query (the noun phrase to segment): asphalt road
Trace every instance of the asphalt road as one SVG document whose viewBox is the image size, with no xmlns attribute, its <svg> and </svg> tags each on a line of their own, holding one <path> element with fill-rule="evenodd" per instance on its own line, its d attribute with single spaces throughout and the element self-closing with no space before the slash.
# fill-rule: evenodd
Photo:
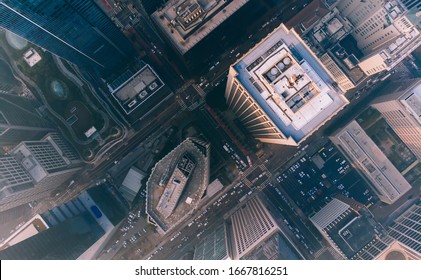
<svg viewBox="0 0 421 280">
<path fill-rule="evenodd" d="M 249 188 L 240 183 L 226 188 L 219 198 L 217 197 L 209 203 L 197 210 L 195 216 L 185 221 L 180 230 L 176 230 L 164 237 L 161 243 L 164 242 L 160 247 L 145 258 L 161 260 L 164 259 L 180 259 L 187 253 L 194 250 L 194 245 L 203 238 L 208 230 L 213 228 L 217 225 L 224 222 L 224 215 L 236 207 L 243 196 L 249 196 Z"/>
</svg>

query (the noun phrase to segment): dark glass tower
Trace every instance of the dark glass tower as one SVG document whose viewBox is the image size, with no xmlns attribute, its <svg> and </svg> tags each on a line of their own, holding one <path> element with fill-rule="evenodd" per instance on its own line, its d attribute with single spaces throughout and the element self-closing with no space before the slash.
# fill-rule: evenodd
<svg viewBox="0 0 421 280">
<path fill-rule="evenodd" d="M 35 109 L 37 106 L 34 102 L 28 99 L 10 94 L 0 93 L 0 146 L 5 145 L 13 145 L 22 141 L 39 140 L 49 132 L 54 131 L 53 126 L 40 115 Z"/>
<path fill-rule="evenodd" d="M 92 0 L 56 0 L 52 1 L 36 0 L 0 0 L 0 26 L 57 55 L 85 69 L 97 72 L 103 76 L 119 69 L 134 55 L 134 50 L 128 41 L 120 31 Z"/>
</svg>

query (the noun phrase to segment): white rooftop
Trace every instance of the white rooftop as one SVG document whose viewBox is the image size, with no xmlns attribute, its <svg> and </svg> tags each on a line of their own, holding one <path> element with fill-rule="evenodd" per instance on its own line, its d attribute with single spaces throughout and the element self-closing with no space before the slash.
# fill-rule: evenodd
<svg viewBox="0 0 421 280">
<path fill-rule="evenodd" d="M 403 99 L 400 100 L 402 103 L 406 108 L 411 115 L 421 124 L 421 82 L 419 82 L 410 92 L 404 95 Z"/>
<path fill-rule="evenodd" d="M 32 67 L 38 63 L 42 58 L 37 51 L 32 48 L 31 47 L 28 51 L 23 54 L 23 57 L 27 64 L 31 67 Z"/>
<path fill-rule="evenodd" d="M 250 0 L 234 0 L 230 1 L 222 0 L 170 0 L 164 7 L 160 8 L 151 15 L 154 21 L 170 40 L 180 53 L 184 54 L 195 45 L 210 33 L 228 18 L 248 2 Z"/>
<path fill-rule="evenodd" d="M 297 142 L 316 129 L 325 122 L 334 114 L 346 105 L 348 101 L 343 95 L 339 88 L 333 86 L 334 80 L 328 71 L 293 30 L 288 30 L 282 25 L 240 59 L 233 67 L 238 73 L 237 78 L 247 90 L 277 125 L 285 135 L 294 138 Z"/>
</svg>

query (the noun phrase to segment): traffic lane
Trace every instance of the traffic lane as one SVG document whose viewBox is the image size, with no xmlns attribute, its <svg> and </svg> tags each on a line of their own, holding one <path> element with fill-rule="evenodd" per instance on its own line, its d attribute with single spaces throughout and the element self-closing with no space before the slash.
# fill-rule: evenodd
<svg viewBox="0 0 421 280">
<path fill-rule="evenodd" d="M 173 248 L 181 249 L 180 244 L 183 248 L 187 245 L 189 246 L 198 242 L 205 235 L 207 230 L 211 229 L 215 223 L 219 223 L 224 222 L 223 215 L 237 205 L 241 197 L 245 194 L 247 187 L 236 190 L 236 193 L 232 194 L 232 191 L 223 195 L 215 202 L 203 211 L 195 218 L 189 221 L 188 225 L 178 232 L 180 232 L 180 234 L 172 236 L 164 247 L 170 250 L 163 250 L 161 254 L 154 256 L 154 259 L 172 259 L 178 256 L 179 252 L 172 252 Z"/>
<path fill-rule="evenodd" d="M 166 243 L 161 246 L 165 249 L 160 250 L 156 250 L 152 254 L 151 259 L 176 259 L 183 256 L 180 253 L 180 249 L 187 251 L 191 248 L 188 247 L 195 244 L 205 236 L 207 231 L 213 228 L 214 225 L 218 223 L 224 222 L 223 216 L 237 206 L 241 198 L 248 195 L 249 190 L 246 186 L 237 184 L 240 186 L 235 186 L 229 191 L 225 193 L 205 209 L 199 212 L 200 214 L 193 219 L 186 221 L 186 226 L 177 232 L 166 236 Z"/>
<path fill-rule="evenodd" d="M 225 72 L 226 72 L 230 65 L 236 62 L 243 54 L 247 52 L 263 39 L 266 37 L 276 28 L 282 23 L 294 16 L 298 9 L 291 9 L 294 7 L 301 6 L 308 3 L 308 0 L 301 1 L 292 1 L 288 3 L 283 3 L 279 9 L 269 9 L 270 13 L 266 15 L 247 27 L 248 28 L 247 35 L 247 39 L 242 41 L 242 42 L 234 47 L 230 46 L 226 51 L 209 63 L 204 63 L 205 66 L 198 72 L 202 76 L 206 77 L 206 80 L 212 85 L 216 84 L 219 76 Z M 211 87 L 206 90 L 207 92 L 213 88 Z M 294 5 L 293 2 L 299 2 Z M 198 80 L 198 77 L 193 77 L 197 80 Z"/>
<path fill-rule="evenodd" d="M 202 111 L 206 109 L 198 109 L 196 115 L 199 119 L 198 125 L 201 129 L 205 135 L 207 139 L 211 142 L 213 151 L 214 151 L 221 157 L 219 158 L 225 159 L 229 158 L 231 162 L 230 154 L 224 149 L 224 146 L 227 142 L 229 146 L 234 148 L 238 151 L 239 150 L 236 145 L 232 140 L 225 132 L 211 115 L 206 111 Z M 237 152 L 241 155 L 243 153 Z"/>
<path fill-rule="evenodd" d="M 289 222 L 286 221 L 284 216 L 281 213 L 283 212 L 280 207 L 275 205 L 268 199 L 266 195 L 262 193 L 261 198 L 271 214 L 277 223 L 282 233 L 289 241 L 296 250 L 303 255 L 305 259 L 314 259 L 313 254 L 319 249 L 312 245 L 308 245 L 308 239 L 307 241 L 304 236 L 302 239 L 299 235 L 295 235 L 301 232 L 296 232 Z"/>
<path fill-rule="evenodd" d="M 284 218 L 285 224 L 290 225 L 295 236 L 297 238 L 296 234 L 301 237 L 298 239 L 304 239 L 310 248 L 314 252 L 322 248 L 322 245 L 313 232 L 306 226 L 304 222 L 297 214 L 292 208 L 293 206 L 284 198 L 276 192 L 274 188 L 269 186 L 264 189 L 263 192 L 266 196 L 268 200 L 272 202 L 281 213 Z M 295 230 L 297 227 L 298 231 Z"/>
</svg>

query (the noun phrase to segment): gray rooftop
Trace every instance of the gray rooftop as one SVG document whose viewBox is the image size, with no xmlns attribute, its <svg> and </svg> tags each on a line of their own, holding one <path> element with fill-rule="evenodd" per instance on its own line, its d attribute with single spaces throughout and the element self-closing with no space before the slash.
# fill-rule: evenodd
<svg viewBox="0 0 421 280">
<path fill-rule="evenodd" d="M 179 223 L 196 209 L 208 185 L 209 175 L 209 144 L 205 143 L 198 139 L 194 138 L 188 138 L 158 162 L 153 169 L 147 183 L 147 199 L 146 212 L 161 230 L 165 232 Z M 181 171 L 179 163 L 182 157 L 187 154 L 194 160 L 195 165 L 188 177 L 183 188 L 178 194 L 176 199 L 172 200 L 160 200 L 168 187 L 168 183 L 174 179 L 174 171 Z M 160 203 L 164 202 L 173 203 L 172 208 L 169 214 L 160 210 Z"/>
<path fill-rule="evenodd" d="M 170 0 L 164 7 L 160 8 L 152 14 L 152 19 L 170 40 L 172 43 L 181 54 L 184 54 L 228 18 L 248 2 L 250 0 L 234 0 L 230 1 L 222 0 Z"/>
<path fill-rule="evenodd" d="M 132 112 L 143 103 L 145 102 L 154 95 L 162 88 L 164 87 L 164 83 L 149 65 L 146 65 L 137 72 L 130 77 L 123 83 L 116 88 L 115 89 L 110 86 L 111 94 L 117 101 L 123 109 L 126 114 L 130 114 Z"/>
</svg>

